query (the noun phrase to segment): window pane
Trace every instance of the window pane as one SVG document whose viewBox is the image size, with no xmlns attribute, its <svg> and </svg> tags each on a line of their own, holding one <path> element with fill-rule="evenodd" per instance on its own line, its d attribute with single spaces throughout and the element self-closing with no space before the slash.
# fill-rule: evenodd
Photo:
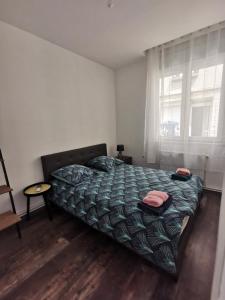
<svg viewBox="0 0 225 300">
<path fill-rule="evenodd" d="M 192 69 L 191 90 L 191 112 L 189 128 L 189 136 L 206 137 L 215 137 L 217 136 L 219 116 L 220 97 L 221 91 L 221 86 L 223 70 L 223 65 L 221 64 L 219 65 L 212 66 L 205 68 L 198 69 L 196 70 Z"/>
<path fill-rule="evenodd" d="M 161 136 L 165 136 L 170 137 L 180 136 L 180 130 L 181 108 L 182 84 L 183 76 L 182 72 L 171 76 L 167 76 L 160 80 L 160 132 Z"/>
<path fill-rule="evenodd" d="M 210 107 L 208 106 L 200 106 L 198 107 L 192 107 L 192 111 L 191 128 L 191 136 L 200 136 L 204 135 L 207 131 L 208 127 L 208 123 L 210 111 Z"/>
</svg>

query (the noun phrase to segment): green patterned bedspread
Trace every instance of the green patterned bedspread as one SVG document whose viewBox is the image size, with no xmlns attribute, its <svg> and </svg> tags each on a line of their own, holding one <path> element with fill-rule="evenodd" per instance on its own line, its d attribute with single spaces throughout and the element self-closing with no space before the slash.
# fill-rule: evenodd
<svg viewBox="0 0 225 300">
<path fill-rule="evenodd" d="M 192 176 L 192 179 L 186 182 L 176 181 L 170 179 L 171 172 L 140 167 L 131 165 L 121 164 L 108 173 L 98 171 L 87 181 L 80 184 L 75 187 L 61 181 L 54 179 L 52 182 L 53 186 L 51 194 L 51 200 L 59 206 L 63 208 L 86 223 L 111 237 L 134 251 L 164 270 L 171 273 L 176 273 L 176 260 L 178 244 L 181 232 L 183 218 L 187 215 L 192 216 L 198 204 L 199 195 L 202 191 L 202 180 L 197 176 Z M 151 213 L 144 212 L 137 207 L 137 203 L 151 190 L 159 190 L 164 191 L 172 195 L 172 204 L 162 215 L 158 216 Z"/>
</svg>

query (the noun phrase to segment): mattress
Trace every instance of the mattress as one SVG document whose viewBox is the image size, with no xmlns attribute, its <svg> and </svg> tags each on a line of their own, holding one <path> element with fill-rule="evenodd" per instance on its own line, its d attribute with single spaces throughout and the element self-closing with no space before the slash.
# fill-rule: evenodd
<svg viewBox="0 0 225 300">
<path fill-rule="evenodd" d="M 202 191 L 202 180 L 197 176 L 193 176 L 188 182 L 175 181 L 170 178 L 172 172 L 147 168 L 124 164 L 114 167 L 111 172 L 107 172 L 95 171 L 93 176 L 84 182 L 75 186 L 69 184 L 56 179 L 52 180 L 52 189 L 50 199 L 57 205 L 96 229 L 104 233 L 137 253 L 157 266 L 172 274 L 176 274 L 176 261 L 179 239 L 183 229 L 185 218 L 194 214 L 198 204 L 199 196 Z M 136 206 L 150 190 L 160 190 L 169 193 L 172 197 L 172 203 L 168 209 L 161 215 L 157 216 L 152 213 L 145 213 Z"/>
</svg>

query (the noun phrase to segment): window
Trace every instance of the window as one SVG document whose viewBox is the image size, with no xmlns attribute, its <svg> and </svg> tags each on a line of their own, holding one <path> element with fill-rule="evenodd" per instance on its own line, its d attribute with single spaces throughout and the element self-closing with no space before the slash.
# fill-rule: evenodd
<svg viewBox="0 0 225 300">
<path fill-rule="evenodd" d="M 221 92 L 221 88 L 223 69 L 223 65 L 217 65 L 199 69 L 200 70 L 192 70 L 191 85 L 191 97 L 190 101 L 191 111 L 189 129 L 189 136 L 208 137 L 217 137 L 218 133 L 219 113 L 220 102 Z"/>
<path fill-rule="evenodd" d="M 182 156 L 184 161 L 183 165 L 189 164 L 192 155 L 206 155 L 211 158 L 215 157 L 216 164 L 211 160 L 210 164 L 215 165 L 222 165 L 220 157 L 224 159 L 225 131 L 225 22 L 223 22 L 158 46 L 150 49 L 146 52 L 147 56 L 146 104 L 145 113 L 145 124 L 144 145 L 146 161 L 150 163 L 157 163 L 164 160 L 165 153 L 171 153 L 177 157 Z"/>
<path fill-rule="evenodd" d="M 161 136 L 165 136 L 169 137 L 180 136 L 181 109 L 182 101 L 182 84 L 183 74 L 182 73 L 178 74 L 175 74 L 171 76 L 167 76 L 160 80 L 160 132 Z"/>
<path fill-rule="evenodd" d="M 200 139 L 211 138 L 217 138 L 219 132 L 218 130 L 221 92 L 223 69 L 223 64 L 217 64 L 204 67 L 192 68 L 188 68 L 183 64 L 183 72 L 179 72 L 167 75 L 160 79 L 159 85 L 160 105 L 160 135 L 163 137 L 183 137 L 186 135 L 190 138 Z"/>
</svg>

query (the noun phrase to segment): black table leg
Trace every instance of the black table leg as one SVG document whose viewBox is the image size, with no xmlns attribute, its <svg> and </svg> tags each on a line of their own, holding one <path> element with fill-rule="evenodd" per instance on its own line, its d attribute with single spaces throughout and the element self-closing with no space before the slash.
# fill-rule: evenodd
<svg viewBox="0 0 225 300">
<path fill-rule="evenodd" d="M 30 218 L 30 198 L 31 197 L 27 196 L 27 214 L 26 219 L 29 220 Z"/>
<path fill-rule="evenodd" d="M 48 201 L 44 195 L 44 201 L 45 205 L 49 220 L 52 221 L 52 216 L 50 208 Z"/>
</svg>

